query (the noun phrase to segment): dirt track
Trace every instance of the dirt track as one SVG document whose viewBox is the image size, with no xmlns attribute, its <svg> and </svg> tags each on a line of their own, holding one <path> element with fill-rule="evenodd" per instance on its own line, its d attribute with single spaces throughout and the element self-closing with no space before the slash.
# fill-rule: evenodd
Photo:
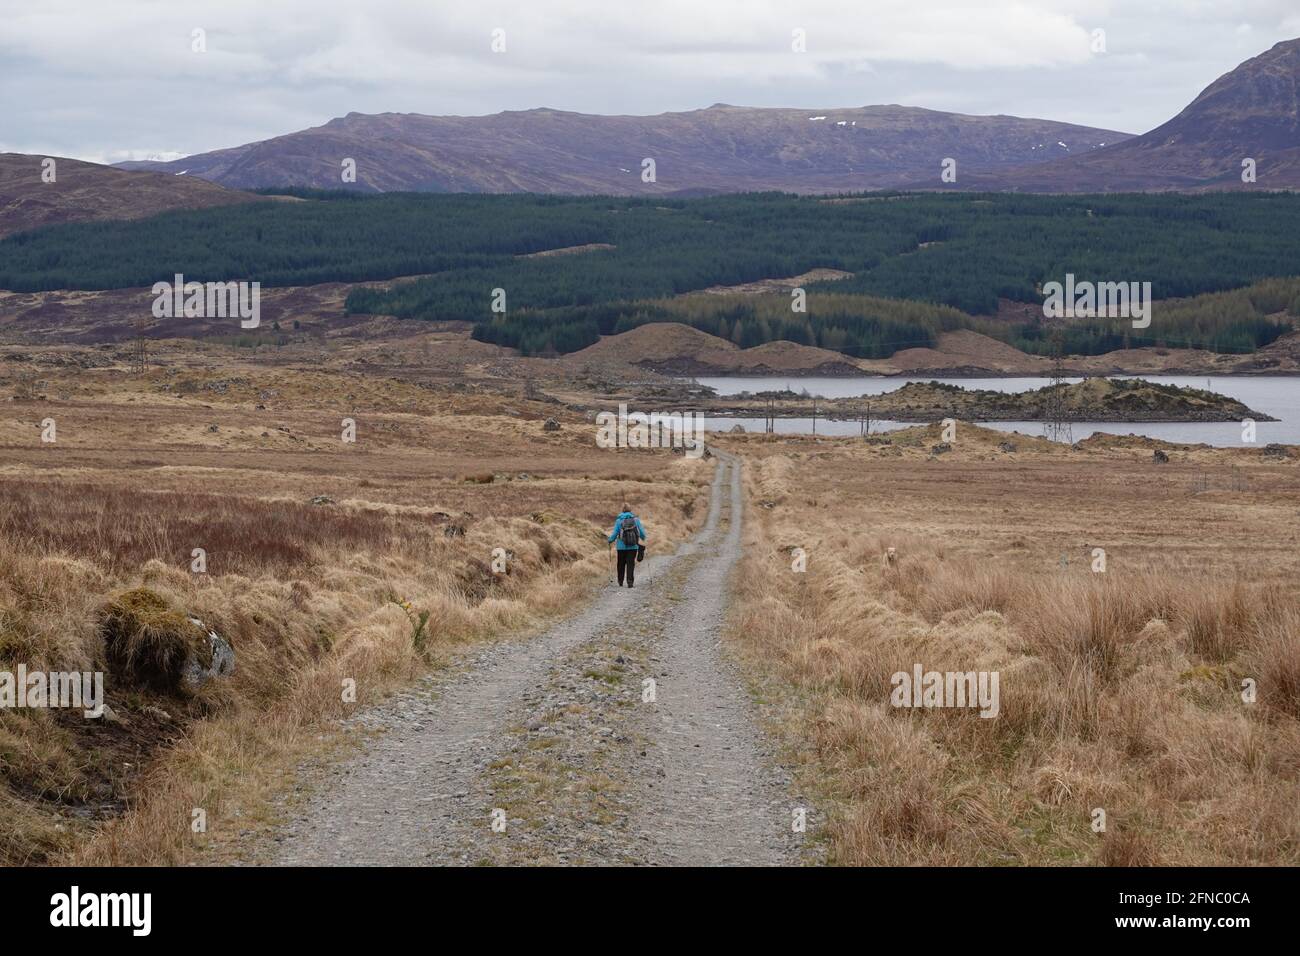
<svg viewBox="0 0 1300 956">
<path fill-rule="evenodd" d="M 607 586 L 587 609 L 537 639 L 491 647 L 360 717 L 359 722 L 382 731 L 355 757 L 330 769 L 276 837 L 272 861 L 290 865 L 513 864 L 788 864 L 800 862 L 810 834 L 793 833 L 794 813 L 808 804 L 791 794 L 788 775 L 775 764 L 740 679 L 723 653 L 720 634 L 729 576 L 739 552 L 741 509 L 740 465 L 727 457 L 717 466 L 707 522 L 695 539 L 671 556 L 647 557 L 631 590 Z"/>
</svg>

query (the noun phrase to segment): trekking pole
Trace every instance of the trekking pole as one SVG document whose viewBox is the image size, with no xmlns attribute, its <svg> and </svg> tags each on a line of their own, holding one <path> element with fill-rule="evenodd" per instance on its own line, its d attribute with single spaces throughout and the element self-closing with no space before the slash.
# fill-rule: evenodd
<svg viewBox="0 0 1300 956">
<path fill-rule="evenodd" d="M 611 542 L 608 547 L 610 559 L 610 583 L 614 584 L 616 580 L 614 545 Z"/>
</svg>

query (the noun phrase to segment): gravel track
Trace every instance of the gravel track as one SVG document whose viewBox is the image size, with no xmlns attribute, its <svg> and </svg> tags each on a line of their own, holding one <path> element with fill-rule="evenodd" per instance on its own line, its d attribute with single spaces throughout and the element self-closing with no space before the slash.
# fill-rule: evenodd
<svg viewBox="0 0 1300 956">
<path fill-rule="evenodd" d="M 265 854 L 269 862 L 285 865 L 633 864 L 685 865 L 794 864 L 814 857 L 791 825 L 793 810 L 807 804 L 791 796 L 790 777 L 774 760 L 770 743 L 759 729 L 743 681 L 720 647 L 728 581 L 740 549 L 742 499 L 739 461 L 720 455 L 705 526 L 672 556 L 648 557 L 638 568 L 636 589 L 607 586 L 587 609 L 532 640 L 497 644 L 466 655 L 458 667 L 430 678 L 354 718 L 361 726 L 379 731 L 356 756 L 325 768 Z M 645 700 L 652 679 L 655 700 Z"/>
</svg>

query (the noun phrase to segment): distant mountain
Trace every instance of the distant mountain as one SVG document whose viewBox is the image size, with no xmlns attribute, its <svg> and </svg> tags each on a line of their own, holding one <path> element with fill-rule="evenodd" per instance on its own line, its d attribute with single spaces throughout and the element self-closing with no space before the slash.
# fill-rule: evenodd
<svg viewBox="0 0 1300 956">
<path fill-rule="evenodd" d="M 0 152 L 0 237 L 54 223 L 96 220 L 141 218 L 177 208 L 202 208 L 252 201 L 259 197 L 221 187 L 211 182 L 150 172 L 136 172 L 64 158 L 55 158 L 54 182 L 43 182 L 44 156 Z"/>
<path fill-rule="evenodd" d="M 1049 121 L 1002 116 L 971 116 L 898 106 L 816 110 L 749 108 L 718 104 L 702 110 L 646 116 L 599 116 L 545 109 L 472 117 L 352 113 L 322 126 L 239 147 L 192 156 L 178 161 L 122 164 L 124 168 L 184 173 L 236 188 L 295 186 L 342 188 L 341 165 L 348 158 L 356 160 L 356 188 L 374 191 L 510 192 L 681 195 L 760 190 L 819 193 L 889 188 L 926 177 L 938 179 L 944 158 L 958 157 L 962 173 L 991 173 L 1092 150 L 1130 138 L 1128 134 Z M 654 159 L 656 182 L 642 182 L 642 161 Z"/>
<path fill-rule="evenodd" d="M 1095 151 L 1031 167 L 959 175 L 958 188 L 1055 192 L 1081 192 L 1236 189 L 1249 187 L 1241 181 L 1243 159 L 1255 159 L 1257 180 L 1250 188 L 1294 189 L 1300 187 L 1300 39 L 1282 42 L 1217 79 L 1177 116 L 1150 132 Z M 920 176 L 912 185 L 929 187 Z"/>
</svg>

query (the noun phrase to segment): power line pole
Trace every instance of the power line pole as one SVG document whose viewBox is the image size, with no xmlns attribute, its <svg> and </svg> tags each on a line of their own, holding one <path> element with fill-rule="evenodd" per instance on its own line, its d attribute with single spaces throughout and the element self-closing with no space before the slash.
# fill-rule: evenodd
<svg viewBox="0 0 1300 956">
<path fill-rule="evenodd" d="M 1059 328 L 1051 333 L 1051 354 L 1053 362 L 1048 394 L 1044 411 L 1044 434 L 1048 439 L 1073 445 L 1072 431 L 1068 416 L 1064 391 L 1066 387 L 1063 359 L 1062 333 Z"/>
<path fill-rule="evenodd" d="M 145 324 L 143 317 L 137 317 L 134 324 L 135 332 L 135 338 L 133 346 L 133 359 L 132 363 L 134 372 L 142 375 L 147 372 L 148 364 L 147 341 L 144 334 Z"/>
</svg>

